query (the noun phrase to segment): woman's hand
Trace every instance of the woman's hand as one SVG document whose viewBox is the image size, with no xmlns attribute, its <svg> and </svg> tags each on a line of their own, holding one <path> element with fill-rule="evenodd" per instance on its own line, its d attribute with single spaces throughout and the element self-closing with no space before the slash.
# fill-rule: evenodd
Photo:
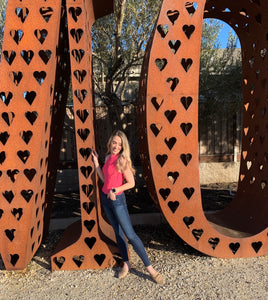
<svg viewBox="0 0 268 300">
<path fill-rule="evenodd" d="M 115 199 L 116 201 L 116 194 L 111 191 L 113 190 L 110 190 L 108 196 L 107 194 L 107 198 L 108 198 L 114 201 Z"/>
<path fill-rule="evenodd" d="M 94 165 L 96 169 L 99 165 L 98 157 L 99 157 L 97 152 L 93 149 L 92 150 L 91 154 L 92 152 L 92 160 L 94 164 Z"/>
</svg>

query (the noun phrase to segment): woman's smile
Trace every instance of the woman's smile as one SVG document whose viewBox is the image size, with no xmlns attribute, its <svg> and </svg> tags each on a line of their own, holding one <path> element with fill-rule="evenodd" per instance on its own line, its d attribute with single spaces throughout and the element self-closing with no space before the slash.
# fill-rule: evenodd
<svg viewBox="0 0 268 300">
<path fill-rule="evenodd" d="M 111 148 L 110 151 L 112 155 L 114 155 L 119 154 L 122 148 L 122 141 L 120 137 L 118 136 L 114 136 L 111 143 L 110 148 Z"/>
</svg>

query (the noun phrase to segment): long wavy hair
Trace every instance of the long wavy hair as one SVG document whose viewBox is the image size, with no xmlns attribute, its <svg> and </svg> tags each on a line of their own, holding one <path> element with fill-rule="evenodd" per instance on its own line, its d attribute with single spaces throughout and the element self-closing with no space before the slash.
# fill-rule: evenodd
<svg viewBox="0 0 268 300">
<path fill-rule="evenodd" d="M 123 132 L 119 130 L 115 130 L 110 137 L 107 144 L 107 150 L 108 148 L 107 154 L 110 154 L 110 150 L 112 141 L 115 136 L 121 137 L 120 138 L 122 142 L 122 148 L 120 152 L 118 157 L 116 166 L 118 171 L 121 172 L 129 166 L 129 167 L 133 174 L 135 174 L 135 170 L 132 164 L 131 157 L 131 153 L 129 143 L 127 137 L 124 132 Z"/>
</svg>

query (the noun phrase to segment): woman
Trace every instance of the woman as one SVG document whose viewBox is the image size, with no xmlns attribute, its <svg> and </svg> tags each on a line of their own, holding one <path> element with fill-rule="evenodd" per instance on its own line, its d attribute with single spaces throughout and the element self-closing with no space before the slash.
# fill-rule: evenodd
<svg viewBox="0 0 268 300">
<path fill-rule="evenodd" d="M 106 215 L 110 222 L 114 230 L 117 242 L 123 261 L 123 265 L 118 274 L 118 278 L 124 278 L 128 273 L 130 269 L 130 265 L 128 255 L 127 243 L 125 237 L 126 236 L 136 252 L 142 260 L 152 278 L 156 283 L 163 284 L 164 282 L 162 275 L 153 268 L 150 262 L 142 242 L 135 232 L 132 226 L 127 208 L 124 191 L 134 187 L 135 183 L 134 176 L 135 171 L 132 166 L 129 144 L 126 135 L 121 131 L 115 131 L 110 138 L 107 145 L 108 151 L 103 169 L 100 168 L 98 160 L 98 155 L 94 149 L 92 152 L 92 159 L 96 170 L 100 178 L 104 183 L 101 194 L 101 202 Z"/>
</svg>

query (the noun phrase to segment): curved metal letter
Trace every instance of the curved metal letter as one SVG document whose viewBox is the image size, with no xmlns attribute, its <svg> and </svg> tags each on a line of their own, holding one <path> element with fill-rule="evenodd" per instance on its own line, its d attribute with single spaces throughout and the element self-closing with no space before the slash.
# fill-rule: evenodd
<svg viewBox="0 0 268 300">
<path fill-rule="evenodd" d="M 209 255 L 228 258 L 264 255 L 268 252 L 267 223 L 268 210 L 267 197 L 268 168 L 267 163 L 268 144 L 267 133 L 267 39 L 267 23 L 264 16 L 268 13 L 267 1 L 212 1 L 198 0 L 194 2 L 164 0 L 159 17 L 146 54 L 141 85 L 139 112 L 140 124 L 139 133 L 142 147 L 144 170 L 150 192 L 169 223 L 179 236 L 194 248 Z M 243 53 L 244 113 L 243 148 L 238 191 L 231 205 L 219 213 L 205 215 L 202 208 L 199 178 L 198 143 L 198 91 L 201 32 L 204 13 L 206 17 L 220 18 L 230 24 L 237 32 L 240 38 Z M 146 128 L 142 127 L 145 122 Z"/>
</svg>

